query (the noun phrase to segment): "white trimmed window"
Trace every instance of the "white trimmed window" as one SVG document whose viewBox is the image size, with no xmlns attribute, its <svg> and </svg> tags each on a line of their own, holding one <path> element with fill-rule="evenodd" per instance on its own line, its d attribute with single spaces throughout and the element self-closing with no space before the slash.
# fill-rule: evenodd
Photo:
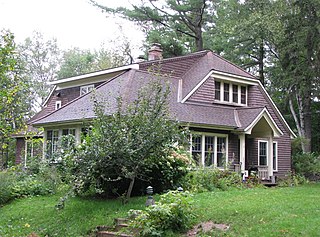
<svg viewBox="0 0 320 237">
<path fill-rule="evenodd" d="M 62 104 L 62 102 L 60 101 L 56 101 L 55 104 L 55 110 L 57 110 L 61 108 Z"/>
<path fill-rule="evenodd" d="M 258 166 L 267 166 L 268 164 L 268 158 L 267 160 L 268 154 L 268 142 L 266 141 L 258 141 Z"/>
<path fill-rule="evenodd" d="M 278 171 L 278 144 L 277 142 L 273 142 L 273 171 Z"/>
<path fill-rule="evenodd" d="M 80 87 L 80 96 L 81 96 L 90 92 L 94 89 L 94 85 L 92 84 L 93 85 L 88 85 Z"/>
<path fill-rule="evenodd" d="M 269 165 L 268 164 L 268 141 L 258 141 L 258 155 L 259 153 L 258 161 L 258 165 L 265 166 Z M 276 141 L 274 141 L 273 144 L 273 171 L 277 171 L 278 169 L 278 145 Z"/>
<path fill-rule="evenodd" d="M 215 100 L 220 102 L 227 103 L 242 105 L 246 105 L 247 103 L 247 86 L 241 85 L 235 83 L 222 81 L 217 81 L 216 79 L 215 84 Z"/>
<path fill-rule="evenodd" d="M 220 168 L 224 168 L 227 163 L 227 139 L 228 139 L 227 135 L 205 133 L 207 134 L 198 134 L 196 133 L 191 135 L 191 146 L 190 151 L 194 160 L 198 165 L 207 167 L 212 166 Z"/>
<path fill-rule="evenodd" d="M 46 141 L 47 139 L 46 148 L 46 154 L 48 158 L 52 158 L 53 154 L 57 151 L 58 147 L 59 139 L 59 130 L 48 130 L 46 134 Z"/>
</svg>

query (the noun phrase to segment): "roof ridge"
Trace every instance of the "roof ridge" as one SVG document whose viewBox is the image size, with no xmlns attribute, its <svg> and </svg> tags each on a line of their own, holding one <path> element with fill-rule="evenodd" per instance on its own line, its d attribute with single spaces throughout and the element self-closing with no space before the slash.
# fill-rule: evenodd
<svg viewBox="0 0 320 237">
<path fill-rule="evenodd" d="M 212 51 L 211 51 L 213 55 L 217 56 L 218 57 L 222 60 L 227 62 L 234 66 L 240 70 L 244 72 L 250 76 L 258 80 L 258 78 L 257 78 L 253 75 L 245 70 L 239 66 L 228 60 L 224 58 L 218 54 Z"/>
<path fill-rule="evenodd" d="M 173 61 L 182 60 L 186 58 L 189 58 L 194 57 L 198 55 L 205 54 L 211 51 L 212 50 L 201 50 L 203 51 L 199 51 L 191 53 L 184 55 L 178 56 L 167 58 L 155 60 L 145 61 L 138 63 L 140 65 L 146 64 L 150 64 L 158 62 L 165 62 L 163 61 L 168 62 Z"/>
</svg>

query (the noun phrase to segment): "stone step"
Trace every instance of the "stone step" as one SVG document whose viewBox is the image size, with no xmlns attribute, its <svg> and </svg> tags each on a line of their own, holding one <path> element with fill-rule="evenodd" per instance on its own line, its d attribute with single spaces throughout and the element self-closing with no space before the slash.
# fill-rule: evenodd
<svg viewBox="0 0 320 237">
<path fill-rule="evenodd" d="M 130 221 L 126 218 L 115 218 L 114 221 L 115 225 L 124 224 L 126 224 Z"/>
<path fill-rule="evenodd" d="M 97 237 L 133 237 L 133 235 L 123 233 L 108 231 L 100 231 L 97 233 Z"/>
<path fill-rule="evenodd" d="M 126 227 L 127 229 L 129 225 L 127 224 L 117 224 L 115 227 L 115 231 L 119 231 L 125 229 Z"/>
</svg>

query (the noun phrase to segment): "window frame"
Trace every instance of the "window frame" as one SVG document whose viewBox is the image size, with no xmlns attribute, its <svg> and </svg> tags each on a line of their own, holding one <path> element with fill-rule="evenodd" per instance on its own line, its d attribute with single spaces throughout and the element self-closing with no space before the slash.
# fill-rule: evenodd
<svg viewBox="0 0 320 237">
<path fill-rule="evenodd" d="M 46 158 L 48 159 L 52 159 L 53 155 L 57 150 L 59 146 L 60 137 L 60 133 L 59 129 L 51 129 L 46 131 Z M 52 135 L 51 139 L 48 139 L 48 132 L 52 131 Z M 48 152 L 48 146 L 50 140 L 50 152 Z M 57 136 L 53 135 L 56 133 L 54 132 L 57 132 Z M 55 139 L 56 138 L 58 139 Z"/>
<path fill-rule="evenodd" d="M 278 143 L 277 141 L 273 141 L 273 170 L 274 172 L 278 172 Z"/>
<path fill-rule="evenodd" d="M 55 102 L 55 110 L 57 110 L 61 108 L 62 106 L 62 102 L 63 101 L 59 100 Z"/>
<path fill-rule="evenodd" d="M 82 96 L 90 92 L 94 89 L 94 84 L 90 84 L 90 85 L 81 86 L 80 89 L 80 96 Z"/>
<path fill-rule="evenodd" d="M 212 167 L 220 169 L 224 169 L 226 167 L 219 167 L 217 162 L 218 160 L 218 138 L 224 138 L 225 140 L 225 153 L 224 151 L 225 159 L 225 165 L 228 164 L 228 134 L 210 133 L 196 132 L 192 132 L 190 136 L 190 151 L 189 151 L 192 157 L 193 152 L 193 148 L 192 139 L 194 135 L 202 137 L 201 138 L 201 144 L 200 142 L 201 150 L 201 154 L 200 161 L 197 165 L 204 167 Z M 208 166 L 205 165 L 206 159 L 206 154 L 207 152 L 205 148 L 206 144 L 206 137 L 214 137 L 213 160 L 213 167 L 212 165 Z"/>
<path fill-rule="evenodd" d="M 269 142 L 265 140 L 258 140 L 258 166 L 268 166 L 268 154 L 269 150 L 268 148 Z M 260 160 L 260 148 L 261 150 L 260 144 L 261 144 L 264 143 L 266 144 L 266 156 L 265 154 L 266 158 L 266 164 L 259 164 L 261 163 Z"/>
<path fill-rule="evenodd" d="M 215 80 L 215 88 L 214 93 L 215 91 L 214 100 L 215 102 L 220 103 L 233 105 L 242 106 L 247 106 L 248 96 L 248 86 L 240 83 L 235 83 L 231 81 L 217 80 Z M 242 98 L 243 93 L 242 92 L 242 88 L 246 89 L 245 90 L 245 103 L 242 103 Z M 237 102 L 234 102 L 234 95 L 238 96 L 237 97 Z M 224 85 L 228 85 L 228 90 L 225 90 L 226 86 Z M 219 86 L 221 87 L 217 88 L 217 84 L 221 85 Z M 236 86 L 237 91 L 235 92 L 234 90 Z M 226 101 L 226 94 L 228 98 Z M 218 96 L 217 94 L 218 91 Z"/>
</svg>

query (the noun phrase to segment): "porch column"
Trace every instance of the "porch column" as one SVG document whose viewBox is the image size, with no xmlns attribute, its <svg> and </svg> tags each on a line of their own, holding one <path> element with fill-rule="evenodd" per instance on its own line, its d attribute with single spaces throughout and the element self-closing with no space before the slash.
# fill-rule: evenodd
<svg viewBox="0 0 320 237">
<path fill-rule="evenodd" d="M 244 173 L 245 167 L 245 134 L 241 134 L 239 135 L 240 145 L 240 157 L 239 161 L 240 159 L 241 168 L 241 172 Z"/>
<path fill-rule="evenodd" d="M 269 136 L 268 149 L 268 173 L 269 179 L 272 175 L 273 177 L 273 135 L 271 134 L 270 138 Z"/>
</svg>

